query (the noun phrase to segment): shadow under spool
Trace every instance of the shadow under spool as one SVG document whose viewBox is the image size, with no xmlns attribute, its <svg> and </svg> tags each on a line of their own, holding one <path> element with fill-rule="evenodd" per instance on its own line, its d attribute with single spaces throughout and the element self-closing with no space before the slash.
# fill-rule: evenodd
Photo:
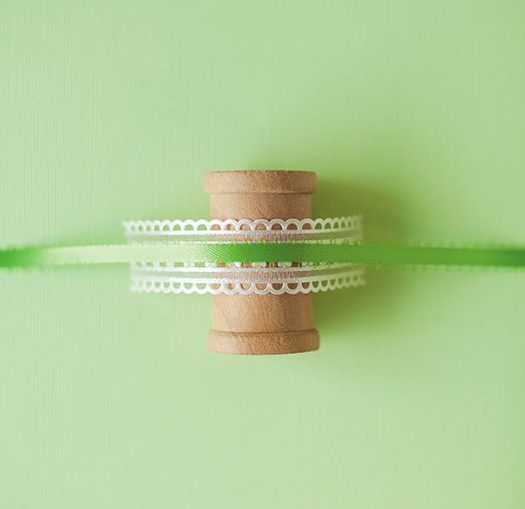
<svg viewBox="0 0 525 509">
<path fill-rule="evenodd" d="M 218 295 L 213 297 L 213 327 L 209 333 L 208 343 L 210 350 L 223 353 L 257 355 L 294 353 L 312 351 L 319 348 L 319 332 L 314 328 L 313 295 L 309 294 L 257 295 Z M 212 219 L 300 219 L 308 218 L 312 216 L 311 201 L 317 185 L 316 173 L 306 171 L 224 171 L 207 173 L 204 178 L 204 189 L 210 196 L 210 214 Z"/>
</svg>

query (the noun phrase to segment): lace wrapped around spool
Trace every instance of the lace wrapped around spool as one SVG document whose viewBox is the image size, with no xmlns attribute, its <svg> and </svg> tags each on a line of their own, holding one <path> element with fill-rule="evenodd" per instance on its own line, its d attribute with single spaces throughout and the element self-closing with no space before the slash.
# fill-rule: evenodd
<svg viewBox="0 0 525 509">
<path fill-rule="evenodd" d="M 144 260 L 131 266 L 131 290 L 142 292 L 167 293 L 229 294 L 256 295 L 272 294 L 276 295 L 306 293 L 332 290 L 365 284 L 364 267 L 355 264 L 313 263 L 307 261 L 266 263 L 207 263 L 197 264 Z M 362 224 L 360 216 L 309 219 L 204 220 L 126 221 L 124 225 L 129 241 L 134 244 L 159 243 L 168 244 L 173 241 L 218 242 L 269 242 L 356 243 L 362 241 Z"/>
</svg>

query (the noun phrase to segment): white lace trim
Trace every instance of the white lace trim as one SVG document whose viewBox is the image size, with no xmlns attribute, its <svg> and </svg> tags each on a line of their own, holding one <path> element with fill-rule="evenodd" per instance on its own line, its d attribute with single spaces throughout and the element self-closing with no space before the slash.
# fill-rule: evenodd
<svg viewBox="0 0 525 509">
<path fill-rule="evenodd" d="M 292 234 L 341 233 L 346 231 L 361 230 L 362 226 L 361 215 L 344 217 L 308 219 L 274 219 L 270 220 L 258 219 L 254 220 L 246 219 L 237 220 L 233 219 L 221 220 L 132 220 L 123 222 L 127 237 L 142 236 L 166 236 L 205 235 L 232 235 L 239 234 L 262 233 L 279 235 L 283 233 Z"/>
<path fill-rule="evenodd" d="M 205 263 L 194 263 L 179 264 L 150 262 L 132 264 L 132 290 L 140 292 L 166 293 L 257 294 L 309 293 L 365 285 L 364 267 L 353 264 L 332 264 L 304 262 L 296 265 L 286 262 L 270 263 L 242 263 L 237 262 L 221 264 Z"/>
<path fill-rule="evenodd" d="M 139 292 L 186 294 L 242 294 L 274 295 L 318 292 L 365 285 L 364 268 L 358 265 L 342 264 L 311 263 L 303 261 L 299 263 L 238 263 L 186 263 L 146 260 L 132 264 L 131 290 Z M 127 221 L 123 223 L 131 244 L 178 242 L 182 241 L 227 242 L 247 241 L 251 242 L 280 241 L 355 243 L 362 239 L 361 216 L 309 219 L 279 219 L 203 220 Z"/>
<path fill-rule="evenodd" d="M 211 294 L 215 295 L 222 294 L 232 295 L 236 294 L 245 295 L 254 294 L 261 295 L 274 294 L 272 295 L 316 293 L 320 292 L 366 285 L 363 268 L 356 268 L 350 271 L 329 275 L 322 275 L 303 278 L 299 277 L 291 280 L 280 282 L 265 282 L 241 281 L 233 279 L 226 280 L 214 279 L 184 278 L 153 276 L 147 277 L 142 275 L 138 276 L 132 276 L 131 285 L 131 290 L 137 292 L 173 294 Z"/>
</svg>

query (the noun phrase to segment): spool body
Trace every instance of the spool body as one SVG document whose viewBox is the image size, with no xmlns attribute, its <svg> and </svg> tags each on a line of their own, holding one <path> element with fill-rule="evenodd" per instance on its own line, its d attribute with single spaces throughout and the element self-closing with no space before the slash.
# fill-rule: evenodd
<svg viewBox="0 0 525 509">
<path fill-rule="evenodd" d="M 319 348 L 319 333 L 314 327 L 313 304 L 313 294 L 253 295 L 218 295 L 213 297 L 213 327 L 209 332 L 208 345 L 211 350 L 224 353 L 261 355 L 294 353 L 311 351 Z M 316 176 L 314 172 L 296 171 L 226 171 L 207 173 L 204 179 L 205 191 L 210 194 L 210 214 L 213 219 L 301 219 L 312 217 L 311 199 L 316 187 Z"/>
</svg>

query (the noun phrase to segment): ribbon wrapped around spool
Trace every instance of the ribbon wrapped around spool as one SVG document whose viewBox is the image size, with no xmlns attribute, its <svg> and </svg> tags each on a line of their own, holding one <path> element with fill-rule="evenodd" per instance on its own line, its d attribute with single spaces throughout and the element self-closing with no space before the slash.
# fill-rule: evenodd
<svg viewBox="0 0 525 509">
<path fill-rule="evenodd" d="M 312 351 L 319 347 L 319 334 L 314 325 L 312 292 L 364 285 L 364 267 L 351 263 L 318 263 L 298 259 L 290 261 L 241 261 L 209 263 L 172 263 L 139 262 L 132 265 L 132 289 L 139 291 L 174 293 L 213 293 L 213 327 L 209 334 L 209 348 L 217 352 L 241 354 L 281 354 Z M 171 239 L 190 241 L 253 243 L 259 244 L 280 242 L 325 243 L 355 243 L 362 239 L 361 217 L 311 219 L 311 201 L 317 182 L 315 173 L 303 171 L 229 171 L 208 173 L 204 179 L 205 190 L 210 196 L 211 220 L 189 221 L 129 221 L 125 223 L 127 235 L 134 245 L 157 243 L 169 245 Z"/>
</svg>

